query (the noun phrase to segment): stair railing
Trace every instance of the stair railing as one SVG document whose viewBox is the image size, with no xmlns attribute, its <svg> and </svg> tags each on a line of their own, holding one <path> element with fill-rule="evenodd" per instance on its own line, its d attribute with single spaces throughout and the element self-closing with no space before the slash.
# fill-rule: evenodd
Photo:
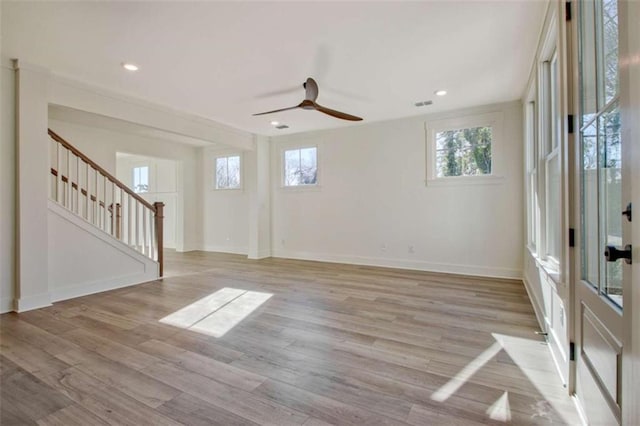
<svg viewBox="0 0 640 426">
<path fill-rule="evenodd" d="M 113 176 L 49 128 L 48 132 L 52 143 L 50 154 L 51 171 L 50 198 L 69 210 L 142 254 L 159 263 L 159 275 L 163 276 L 163 213 L 164 203 L 158 202 L 151 204 Z"/>
</svg>

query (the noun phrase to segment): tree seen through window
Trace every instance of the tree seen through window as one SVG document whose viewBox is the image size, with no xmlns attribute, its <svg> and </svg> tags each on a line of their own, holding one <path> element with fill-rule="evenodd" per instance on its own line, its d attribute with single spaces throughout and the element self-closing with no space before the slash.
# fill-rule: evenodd
<svg viewBox="0 0 640 426">
<path fill-rule="evenodd" d="M 216 159 L 216 189 L 235 189 L 240 188 L 240 156 L 230 156 L 228 157 L 220 157 Z"/>
<path fill-rule="evenodd" d="M 294 186 L 313 185 L 317 184 L 317 148 L 311 147 L 309 148 L 286 150 L 284 153 L 284 186 Z"/>
<path fill-rule="evenodd" d="M 447 177 L 464 176 L 487 175 L 491 174 L 491 153 L 492 131 L 492 127 L 477 127 L 471 128 L 441 131 L 436 133 L 436 167 L 437 177 Z"/>
</svg>

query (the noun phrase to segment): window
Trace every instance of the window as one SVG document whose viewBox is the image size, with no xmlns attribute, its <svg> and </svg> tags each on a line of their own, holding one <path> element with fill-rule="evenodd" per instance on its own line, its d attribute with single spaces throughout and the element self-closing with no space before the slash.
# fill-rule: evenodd
<svg viewBox="0 0 640 426">
<path fill-rule="evenodd" d="M 446 177 L 486 175 L 491 174 L 491 153 L 492 127 L 476 127 L 441 131 L 436 133 L 436 174 L 438 178 Z"/>
<path fill-rule="evenodd" d="M 602 255 L 606 245 L 623 246 L 622 229 L 624 220 L 620 212 L 623 205 L 622 184 L 621 120 L 618 54 L 619 32 L 619 18 L 618 1 L 606 0 L 599 2 L 585 2 L 581 5 L 579 19 L 580 54 L 579 69 L 580 104 L 579 129 L 580 162 L 581 266 L 581 278 L 593 286 L 598 292 L 621 308 L 623 307 L 623 262 L 605 262 Z"/>
<path fill-rule="evenodd" d="M 549 272 L 553 273 L 554 279 L 562 280 L 563 271 L 562 264 L 564 250 L 568 234 L 563 214 L 564 209 L 563 186 L 566 182 L 563 173 L 564 149 L 563 144 L 565 128 L 563 121 L 566 113 L 561 102 L 563 95 L 561 59 L 558 54 L 558 33 L 556 24 L 551 24 L 540 47 L 536 62 L 535 72 L 530 82 L 527 93 L 527 102 L 524 106 L 525 170 L 527 237 L 527 247 L 541 261 L 541 265 Z"/>
<path fill-rule="evenodd" d="M 487 183 L 491 180 L 500 180 L 498 164 L 494 155 L 502 133 L 502 113 L 489 113 L 484 115 L 471 116 L 440 120 L 426 123 L 427 137 L 427 183 L 441 184 L 452 183 Z"/>
<path fill-rule="evenodd" d="M 236 189 L 240 188 L 241 181 L 240 174 L 240 156 L 238 155 L 233 156 L 217 157 L 216 160 L 215 188 L 218 189 Z"/>
<path fill-rule="evenodd" d="M 138 167 L 133 167 L 133 188 L 134 192 L 139 193 L 145 193 L 149 191 L 149 166 L 142 166 Z"/>
<path fill-rule="evenodd" d="M 559 110 L 559 94 L 558 85 L 559 79 L 557 54 L 553 53 L 550 61 L 543 62 L 543 123 L 545 138 L 544 144 L 545 180 L 545 198 L 546 258 L 559 264 L 562 250 L 561 209 L 561 186 L 562 188 L 560 153 L 560 124 L 561 116 Z"/>
<path fill-rule="evenodd" d="M 284 151 L 283 162 L 283 185 L 289 187 L 294 186 L 317 185 L 317 147 L 309 147 L 287 150 Z"/>
<path fill-rule="evenodd" d="M 526 132 L 526 157 L 527 179 L 526 183 L 527 189 L 527 242 L 530 249 L 535 253 L 537 249 L 537 237 L 539 218 L 539 210 L 537 180 L 538 178 L 538 156 L 537 135 L 536 102 L 532 100 L 526 104 L 525 128 Z"/>
</svg>

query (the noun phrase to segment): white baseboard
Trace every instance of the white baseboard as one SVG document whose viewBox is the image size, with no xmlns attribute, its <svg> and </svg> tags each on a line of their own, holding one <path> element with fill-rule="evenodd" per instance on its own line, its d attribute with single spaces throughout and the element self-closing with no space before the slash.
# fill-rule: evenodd
<svg viewBox="0 0 640 426">
<path fill-rule="evenodd" d="M 541 303 L 535 295 L 537 293 L 533 290 L 531 282 L 527 279 L 526 274 L 524 274 L 523 281 L 529 299 L 534 309 L 534 312 L 541 331 L 552 334 L 553 339 L 546 339 L 548 343 L 548 348 L 560 379 L 564 382 L 564 374 L 561 366 L 566 362 L 563 360 L 559 360 L 556 351 L 561 354 L 566 354 L 566 351 L 561 348 L 557 343 L 559 340 L 554 330 L 548 327 L 544 318 L 544 313 Z"/>
<path fill-rule="evenodd" d="M 327 262 L 393 268 L 464 275 L 488 277 L 495 278 L 522 279 L 522 271 L 515 269 L 496 267 L 486 267 L 482 266 L 439 263 L 418 260 L 379 258 L 347 255 L 325 254 L 277 249 L 272 252 L 273 257 Z"/>
<path fill-rule="evenodd" d="M 536 294 L 531 287 L 531 282 L 527 279 L 526 274 L 524 274 L 523 279 L 525 289 L 527 293 L 529 299 L 534 309 L 535 316 L 542 331 L 546 331 L 546 325 L 544 320 L 544 316 L 543 312 L 542 307 L 538 299 L 535 295 Z"/>
<path fill-rule="evenodd" d="M 271 257 L 271 250 L 265 250 L 257 252 L 254 256 L 253 254 L 248 254 L 248 259 L 254 260 L 258 260 L 267 258 Z"/>
<path fill-rule="evenodd" d="M 187 245 L 176 245 L 174 249 L 175 249 L 176 252 L 187 252 L 198 251 L 202 250 L 202 248 L 201 244 L 191 244 Z"/>
<path fill-rule="evenodd" d="M 142 274 L 135 274 L 130 276 L 113 278 L 106 280 L 89 283 L 84 283 L 77 285 L 68 287 L 64 287 L 53 290 L 51 294 L 52 301 L 56 302 L 103 292 L 131 286 L 156 280 L 157 273 L 150 274 L 144 273 Z"/>
<path fill-rule="evenodd" d="M 15 309 L 15 303 L 14 299 L 0 299 L 0 314 L 14 311 Z"/>
<path fill-rule="evenodd" d="M 43 293 L 41 294 L 32 296 L 17 298 L 15 305 L 15 310 L 18 312 L 24 312 L 45 307 L 52 305 L 51 293 Z"/>
<path fill-rule="evenodd" d="M 203 251 L 212 252 L 216 252 L 233 254 L 248 255 L 248 248 L 246 247 L 227 246 L 205 245 L 202 249 Z"/>
</svg>

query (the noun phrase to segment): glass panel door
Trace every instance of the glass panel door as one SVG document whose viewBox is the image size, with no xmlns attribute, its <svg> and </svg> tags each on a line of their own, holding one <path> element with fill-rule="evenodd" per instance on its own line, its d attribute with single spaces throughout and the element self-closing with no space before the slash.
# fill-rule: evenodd
<svg viewBox="0 0 640 426">
<path fill-rule="evenodd" d="M 603 254 L 607 245 L 622 246 L 621 187 L 622 183 L 620 115 L 618 104 L 619 95 L 618 60 L 618 31 L 617 0 L 599 1 L 586 1 L 581 3 L 580 28 L 580 108 L 581 198 L 581 278 L 597 289 L 598 293 L 619 307 L 623 307 L 622 282 L 622 262 L 606 262 Z"/>
<path fill-rule="evenodd" d="M 634 403 L 622 397 L 623 376 L 630 371 L 623 361 L 625 338 L 623 323 L 625 317 L 623 287 L 629 283 L 630 270 L 623 260 L 604 256 L 609 246 L 622 250 L 629 237 L 629 227 L 622 214 L 624 207 L 623 193 L 627 194 L 630 183 L 628 154 L 623 155 L 623 147 L 627 148 L 629 143 L 622 140 L 618 54 L 618 0 L 585 0 L 575 3 L 578 8 L 578 43 L 580 80 L 577 88 L 579 96 L 579 171 L 580 254 L 576 260 L 580 266 L 575 285 L 575 339 L 576 343 L 575 390 L 591 424 L 620 424 L 623 404 Z M 630 300 L 627 295 L 627 312 Z"/>
</svg>

